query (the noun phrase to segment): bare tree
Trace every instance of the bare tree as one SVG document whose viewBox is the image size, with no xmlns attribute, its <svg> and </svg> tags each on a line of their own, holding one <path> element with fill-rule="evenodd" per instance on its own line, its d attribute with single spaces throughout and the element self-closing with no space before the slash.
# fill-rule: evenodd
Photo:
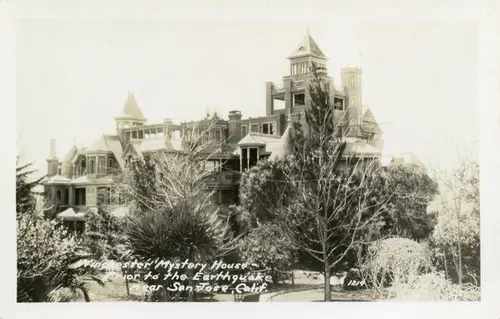
<svg viewBox="0 0 500 319">
<path fill-rule="evenodd" d="M 434 174 L 441 188 L 441 193 L 438 199 L 438 221 L 434 233 L 434 240 L 440 250 L 447 276 L 453 277 L 448 266 L 450 259 L 454 269 L 458 283 L 462 286 L 464 278 L 464 268 L 469 268 L 467 273 L 478 285 L 479 265 L 478 259 L 479 249 L 479 165 L 473 160 L 459 152 L 459 162 L 457 167 L 448 171 L 437 168 L 434 169 Z M 464 259 L 475 259 L 478 265 L 473 265 L 469 262 L 464 264 Z"/>
</svg>

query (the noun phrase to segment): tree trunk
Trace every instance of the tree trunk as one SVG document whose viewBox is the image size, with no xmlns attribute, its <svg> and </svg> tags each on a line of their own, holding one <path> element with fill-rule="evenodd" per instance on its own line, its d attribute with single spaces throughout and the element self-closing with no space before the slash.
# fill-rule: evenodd
<svg viewBox="0 0 500 319">
<path fill-rule="evenodd" d="M 127 296 L 130 296 L 129 283 L 127 277 L 127 273 L 125 269 L 123 267 L 122 269 L 122 274 L 125 278 L 125 282 L 126 286 Z"/>
<path fill-rule="evenodd" d="M 325 258 L 324 263 L 325 270 L 324 277 L 324 283 L 325 285 L 324 290 L 325 288 L 324 294 L 325 302 L 330 302 L 331 300 L 330 278 L 330 267 L 329 263 L 328 258 Z"/>
<path fill-rule="evenodd" d="M 193 302 L 194 300 L 194 291 L 195 287 L 194 280 L 194 274 L 193 269 L 188 269 L 189 285 L 192 289 L 191 288 L 188 292 L 188 302 Z"/>
<path fill-rule="evenodd" d="M 79 288 L 82 292 L 84 296 L 86 302 L 90 302 L 91 301 L 88 293 L 87 289 L 83 288 L 84 287 L 79 287 Z"/>
</svg>

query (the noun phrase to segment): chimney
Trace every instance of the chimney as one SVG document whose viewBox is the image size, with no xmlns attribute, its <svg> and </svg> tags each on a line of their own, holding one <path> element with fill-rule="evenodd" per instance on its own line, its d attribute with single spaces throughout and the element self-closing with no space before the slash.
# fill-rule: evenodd
<svg viewBox="0 0 500 319">
<path fill-rule="evenodd" d="M 165 136 L 172 137 L 172 130 L 173 122 L 171 118 L 164 118 L 165 132 Z"/>
<path fill-rule="evenodd" d="M 57 175 L 58 171 L 58 160 L 56 152 L 56 140 L 51 138 L 50 143 L 50 154 L 48 158 L 47 159 L 47 176 L 52 176 Z"/>
<path fill-rule="evenodd" d="M 234 144 L 238 143 L 241 139 L 242 138 L 241 133 L 241 120 L 242 116 L 240 111 L 234 110 L 229 112 L 229 117 L 228 115 L 229 120 L 228 122 L 229 126 L 228 130 L 229 136 L 229 143 L 233 143 Z"/>
</svg>

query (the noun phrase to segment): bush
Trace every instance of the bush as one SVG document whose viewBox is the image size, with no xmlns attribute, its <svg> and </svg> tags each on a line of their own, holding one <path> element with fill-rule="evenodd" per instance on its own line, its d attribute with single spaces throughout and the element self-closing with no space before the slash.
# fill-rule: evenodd
<svg viewBox="0 0 500 319">
<path fill-rule="evenodd" d="M 55 301 L 53 292 L 61 288 L 78 289 L 84 294 L 86 301 L 90 301 L 87 286 L 84 279 L 92 279 L 103 285 L 95 268 L 77 268 L 73 265 L 89 255 L 82 245 L 82 240 L 70 234 L 63 228 L 57 227 L 55 222 L 51 222 L 34 215 L 24 215 L 19 218 L 17 228 L 17 294 L 18 302 L 38 302 Z"/>
<path fill-rule="evenodd" d="M 459 286 L 446 279 L 443 272 L 432 272 L 423 275 L 419 275 L 409 282 L 404 284 L 399 284 L 394 286 L 393 290 L 396 299 L 402 300 L 423 301 L 480 301 L 480 288 L 471 284 Z"/>
<path fill-rule="evenodd" d="M 277 224 L 267 223 L 259 226 L 251 231 L 247 236 L 243 238 L 239 245 L 240 256 L 245 263 L 257 265 L 261 269 L 265 269 L 270 272 L 274 284 L 278 283 L 283 271 L 289 271 L 294 262 L 294 256 L 291 242 Z"/>
<path fill-rule="evenodd" d="M 409 239 L 395 237 L 374 242 L 368 248 L 362 266 L 362 275 L 370 285 L 376 288 L 384 288 L 396 284 L 409 282 L 415 276 L 426 272 L 431 268 L 430 255 L 427 245 L 419 243 Z"/>
</svg>

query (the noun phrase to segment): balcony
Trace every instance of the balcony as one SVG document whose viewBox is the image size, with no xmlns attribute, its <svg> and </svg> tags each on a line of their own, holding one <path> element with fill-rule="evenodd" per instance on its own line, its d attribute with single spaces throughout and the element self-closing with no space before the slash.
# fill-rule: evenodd
<svg viewBox="0 0 500 319">
<path fill-rule="evenodd" d="M 222 187 L 228 187 L 235 186 L 239 184 L 240 177 L 240 173 L 239 172 L 229 171 L 224 171 L 220 172 L 215 172 L 207 178 L 206 183 L 206 184 L 209 188 Z"/>
</svg>

